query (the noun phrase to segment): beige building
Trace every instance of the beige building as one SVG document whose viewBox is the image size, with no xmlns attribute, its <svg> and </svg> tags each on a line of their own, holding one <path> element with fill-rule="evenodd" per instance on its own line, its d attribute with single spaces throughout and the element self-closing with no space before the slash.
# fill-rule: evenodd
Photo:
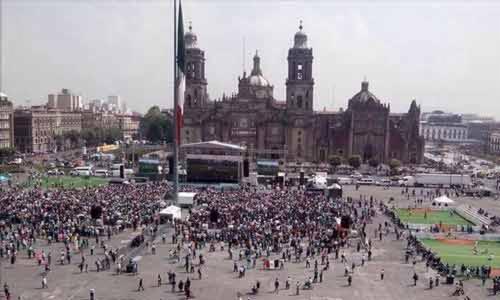
<svg viewBox="0 0 500 300">
<path fill-rule="evenodd" d="M 0 93 L 0 148 L 9 148 L 14 146 L 14 134 L 13 129 L 14 131 L 13 114 L 13 107 L 12 102 L 9 101 L 7 95 Z"/>
<path fill-rule="evenodd" d="M 96 112 L 88 110 L 82 112 L 82 128 L 105 128 L 107 129 L 112 128 L 119 128 L 119 122 L 117 116 L 114 114 L 106 112 Z"/>
<path fill-rule="evenodd" d="M 81 113 L 57 110 L 44 107 L 35 107 L 28 109 L 23 109 L 15 110 L 14 115 L 14 133 L 15 143 L 17 150 L 24 153 L 39 152 L 49 152 L 56 150 L 56 142 L 55 137 L 73 130 L 80 132 L 82 128 L 82 118 Z"/>
<path fill-rule="evenodd" d="M 133 139 L 138 133 L 139 129 L 140 119 L 141 117 L 138 115 L 129 114 L 127 115 L 117 115 L 118 122 L 120 130 L 122 131 L 123 139 L 125 140 L 129 139 Z"/>
</svg>

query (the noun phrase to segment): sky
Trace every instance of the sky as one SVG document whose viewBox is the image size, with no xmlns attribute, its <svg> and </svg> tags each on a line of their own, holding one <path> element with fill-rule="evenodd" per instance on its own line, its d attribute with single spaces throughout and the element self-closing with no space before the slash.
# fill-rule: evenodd
<svg viewBox="0 0 500 300">
<path fill-rule="evenodd" d="M 318 0 L 290 1 L 256 0 L 182 0 L 186 31 L 190 20 L 198 39 L 198 45 L 205 51 L 208 92 L 212 99 L 237 91 L 237 79 L 244 69 L 250 72 L 253 55 L 258 48 L 264 75 L 274 86 L 274 98 L 284 101 L 288 51 L 302 19 L 309 46 L 313 48 L 314 106 L 315 110 L 336 110 L 347 105 L 347 101 L 360 90 L 361 81 L 366 77 L 374 94 L 384 102 L 390 103 L 392 112 L 407 111 L 412 99 L 416 99 L 424 111 L 439 109 L 459 113 L 476 113 L 500 118 L 500 1 L 334 1 Z M 47 95 L 67 87 L 87 100 L 118 95 L 135 111 L 144 112 L 151 106 L 172 107 L 173 91 L 173 0 L 2 0 L 1 35 L 1 88 L 16 105 L 39 104 L 47 102 Z"/>
</svg>

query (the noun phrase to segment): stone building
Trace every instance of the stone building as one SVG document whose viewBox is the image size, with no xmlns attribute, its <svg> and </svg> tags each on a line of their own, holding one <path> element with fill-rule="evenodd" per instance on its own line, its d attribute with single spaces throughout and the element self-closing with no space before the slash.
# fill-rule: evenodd
<svg viewBox="0 0 500 300">
<path fill-rule="evenodd" d="M 14 147 L 14 134 L 13 129 L 14 131 L 13 114 L 13 104 L 8 99 L 7 95 L 0 92 L 0 148 L 7 148 Z"/>
<path fill-rule="evenodd" d="M 78 112 L 62 111 L 54 109 L 48 109 L 45 107 L 31 107 L 33 108 L 15 110 L 14 115 L 14 131 L 15 145 L 17 150 L 22 153 L 41 152 L 48 152 L 56 150 L 56 136 L 64 134 L 65 132 L 74 131 L 80 132 L 82 128 L 82 115 Z"/>
<path fill-rule="evenodd" d="M 313 49 L 308 46 L 307 37 L 301 25 L 294 37 L 294 44 L 288 51 L 288 75 L 286 81 L 286 99 L 282 101 L 275 99 L 273 95 L 273 86 L 264 75 L 260 57 L 257 52 L 253 59 L 253 67 L 250 74 L 243 73 L 238 79 L 238 92 L 229 96 L 223 95 L 221 99 L 210 99 L 207 92 L 207 79 L 205 75 L 205 53 L 198 45 L 198 38 L 193 32 L 191 26 L 185 35 L 186 55 L 186 86 L 184 104 L 184 125 L 182 135 L 182 143 L 187 143 L 214 140 L 246 146 L 252 157 L 317 162 L 325 162 L 333 155 L 340 155 L 347 158 L 353 155 L 360 155 L 365 162 L 373 158 L 383 163 L 394 157 L 406 163 L 420 163 L 423 157 L 424 141 L 419 135 L 420 108 L 413 100 L 407 113 L 391 114 L 389 104 L 385 104 L 370 92 L 368 81 L 361 82 L 361 90 L 348 101 L 348 109 L 340 112 L 314 112 Z"/>
</svg>

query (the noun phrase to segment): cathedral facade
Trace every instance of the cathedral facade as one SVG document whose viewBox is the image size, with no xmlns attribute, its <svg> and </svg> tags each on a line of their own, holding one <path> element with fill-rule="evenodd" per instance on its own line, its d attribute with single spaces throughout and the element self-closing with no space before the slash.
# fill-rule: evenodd
<svg viewBox="0 0 500 300">
<path fill-rule="evenodd" d="M 353 155 L 358 155 L 366 162 L 372 159 L 382 162 L 387 162 L 391 159 L 397 159 L 404 163 L 421 163 L 423 158 L 424 140 L 419 135 L 420 108 L 413 99 L 407 113 L 397 114 L 390 113 L 390 104 L 385 104 L 370 92 L 368 81 L 361 82 L 361 90 L 351 98 L 345 111 L 331 112 L 314 111 L 313 49 L 308 47 L 307 38 L 301 25 L 294 37 L 294 45 L 288 51 L 288 76 L 286 80 L 286 101 L 276 100 L 273 96 L 273 87 L 263 75 L 258 52 L 253 58 L 253 67 L 250 74 L 243 73 L 238 79 L 238 92 L 230 96 L 224 96 L 216 100 L 209 99 L 205 74 L 205 52 L 198 47 L 197 37 L 193 32 L 191 26 L 185 36 L 186 85 L 184 101 L 184 126 L 182 130 L 182 143 L 189 143 L 213 140 L 246 146 L 251 157 L 256 158 L 283 159 L 290 161 L 327 162 L 332 155 L 339 155 L 347 158 Z"/>
</svg>

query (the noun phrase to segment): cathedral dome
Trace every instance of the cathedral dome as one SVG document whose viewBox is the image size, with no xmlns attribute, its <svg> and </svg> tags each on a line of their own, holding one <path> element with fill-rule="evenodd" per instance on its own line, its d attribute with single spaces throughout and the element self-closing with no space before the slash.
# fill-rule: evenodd
<svg viewBox="0 0 500 300">
<path fill-rule="evenodd" d="M 295 35 L 294 38 L 294 48 L 307 48 L 307 35 L 302 31 L 303 27 L 302 25 L 302 21 L 300 21 L 299 30 Z"/>
<path fill-rule="evenodd" d="M 363 103 L 367 102 L 370 100 L 380 104 L 380 100 L 373 94 L 368 90 L 369 85 L 368 81 L 364 80 L 361 84 L 361 91 L 354 95 L 351 99 L 351 101 Z"/>
<path fill-rule="evenodd" d="M 197 36 L 192 30 L 192 26 L 190 23 L 189 28 L 189 30 L 184 36 L 185 45 L 186 49 L 195 48 L 197 48 Z"/>
<path fill-rule="evenodd" d="M 249 84 L 253 86 L 268 86 L 270 85 L 266 78 L 261 75 L 253 75 L 249 77 Z"/>
<path fill-rule="evenodd" d="M 253 68 L 251 72 L 251 75 L 248 79 L 248 81 L 249 85 L 254 86 L 268 86 L 270 85 L 268 81 L 263 75 L 260 66 L 260 56 L 259 58 L 258 53 L 256 50 L 256 53 L 253 59 L 254 63 Z"/>
</svg>

